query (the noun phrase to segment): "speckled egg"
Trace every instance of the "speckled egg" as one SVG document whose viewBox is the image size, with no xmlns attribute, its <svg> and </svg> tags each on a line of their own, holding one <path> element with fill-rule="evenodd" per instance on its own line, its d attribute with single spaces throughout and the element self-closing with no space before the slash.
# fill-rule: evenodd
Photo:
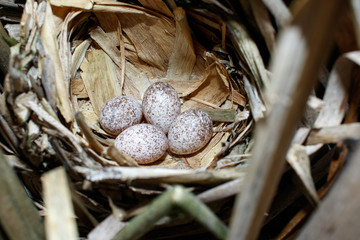
<svg viewBox="0 0 360 240">
<path fill-rule="evenodd" d="M 156 82 L 148 87 L 144 94 L 142 104 L 143 113 L 145 118 L 147 122 L 159 127 L 163 130 L 165 134 L 168 132 L 170 126 L 175 119 L 181 112 L 181 103 L 179 98 L 174 88 L 169 84 L 165 82 Z"/>
<path fill-rule="evenodd" d="M 115 140 L 114 144 L 116 148 L 120 150 L 120 151 L 129 155 L 136 161 L 140 164 L 145 164 L 153 162 L 161 158 L 165 153 L 168 147 L 168 140 L 166 136 L 162 130 L 159 127 L 149 124 L 144 123 L 135 125 L 127 129 L 120 134 L 118 136 Z"/>
<path fill-rule="evenodd" d="M 180 155 L 193 153 L 199 150 L 207 144 L 210 139 L 212 135 L 212 122 L 208 114 L 203 111 L 196 109 L 191 109 L 184 112 L 178 116 L 171 126 L 168 133 L 169 146 L 169 150 L 174 153 Z"/>
<path fill-rule="evenodd" d="M 136 124 L 140 123 L 142 119 L 142 110 L 141 106 L 134 98 L 127 96 L 119 96 L 108 100 L 101 108 L 99 121 L 102 128 L 108 133 L 115 136 L 119 134 L 127 128 Z"/>
</svg>

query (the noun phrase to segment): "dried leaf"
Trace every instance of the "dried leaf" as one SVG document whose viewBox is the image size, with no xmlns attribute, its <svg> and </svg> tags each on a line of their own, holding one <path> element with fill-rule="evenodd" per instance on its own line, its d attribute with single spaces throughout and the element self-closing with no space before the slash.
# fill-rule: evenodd
<svg viewBox="0 0 360 240">
<path fill-rule="evenodd" d="M 96 240 L 100 239 L 105 240 L 111 240 L 116 234 L 118 232 L 125 226 L 125 223 L 120 221 L 119 220 L 115 218 L 113 214 L 111 214 L 91 231 L 88 235 L 87 238 L 90 240 Z"/>
<path fill-rule="evenodd" d="M 278 24 L 283 27 L 287 25 L 290 21 L 292 18 L 291 14 L 289 10 L 285 4 L 282 0 L 262 0 L 263 2 L 274 16 Z"/>
<path fill-rule="evenodd" d="M 265 41 L 268 49 L 270 53 L 272 53 L 275 46 L 275 30 L 273 26 L 268 12 L 262 0 L 252 0 L 254 1 L 249 1 L 254 14 L 255 19 Z"/>
<path fill-rule="evenodd" d="M 71 63 L 71 67 L 70 78 L 73 79 L 81 64 L 85 57 L 86 52 L 90 46 L 91 42 L 92 41 L 88 39 L 86 40 L 85 40 L 75 48 L 73 55 L 72 53 Z"/>
<path fill-rule="evenodd" d="M 298 144 L 293 144 L 290 148 L 288 152 L 286 157 L 287 161 L 295 171 L 301 180 L 304 185 L 306 190 L 307 190 L 307 195 L 311 197 L 310 198 L 312 203 L 318 204 L 319 201 L 313 179 L 312 178 L 311 171 L 310 160 L 306 152 L 304 147 Z"/>
<path fill-rule="evenodd" d="M 306 142 L 306 144 L 310 145 L 319 144 L 336 143 L 347 139 L 356 140 L 360 140 L 360 123 L 352 123 L 348 124 L 343 124 L 338 126 L 330 127 L 326 127 L 319 129 L 315 129 L 311 130 L 311 131 Z"/>
<path fill-rule="evenodd" d="M 70 122 L 73 121 L 73 114 L 71 106 L 70 98 L 64 80 L 64 76 L 63 71 L 61 68 L 61 64 L 56 36 L 54 32 L 55 27 L 52 15 L 50 4 L 47 4 L 45 16 L 46 20 L 43 25 L 40 32 L 42 41 L 43 41 L 44 47 L 47 51 L 51 60 L 52 60 L 54 64 L 56 89 L 57 93 L 57 105 L 61 112 L 66 122 Z"/>
<path fill-rule="evenodd" d="M 162 13 L 166 16 L 170 17 L 170 18 L 174 17 L 174 14 L 172 12 L 162 0 L 139 0 L 140 3 L 145 7 L 149 9 L 151 9 Z"/>
<path fill-rule="evenodd" d="M 351 76 L 352 70 L 355 65 L 360 66 L 360 56 L 359 52 L 350 52 L 340 57 L 336 62 L 330 74 L 327 88 L 323 99 L 324 105 L 314 125 L 315 128 L 335 126 L 340 124 L 344 117 L 346 109 L 346 105 L 343 103 L 347 102 L 349 89 L 352 77 Z"/>
<path fill-rule="evenodd" d="M 58 168 L 46 173 L 42 176 L 42 180 L 44 199 L 45 204 L 46 208 L 45 225 L 45 231 L 47 239 L 52 239 L 56 240 L 65 239 L 74 240 L 78 238 L 77 226 L 75 219 L 75 214 L 73 208 L 71 197 L 71 192 L 69 188 L 68 181 L 65 171 L 62 167 Z"/>
<path fill-rule="evenodd" d="M 190 28 L 189 28 L 184 9 L 179 7 L 174 10 L 175 17 L 176 23 L 176 32 L 174 46 L 172 53 L 170 57 L 167 72 L 166 78 L 174 80 L 186 80 L 190 79 L 190 76 L 194 67 L 196 60 L 196 56 L 193 45 Z"/>
<path fill-rule="evenodd" d="M 121 87 L 119 84 L 115 68 L 115 65 L 108 55 L 101 50 L 93 49 L 88 52 L 86 60 L 84 60 L 80 67 L 83 72 L 81 74 L 83 80 L 92 105 L 96 114 L 99 115 L 101 108 L 105 102 L 111 98 L 121 95 Z"/>
<path fill-rule="evenodd" d="M 90 10 L 92 9 L 94 2 L 90 0 L 75 0 L 77 1 L 69 0 L 50 0 L 50 4 L 55 6 L 62 7 L 69 7 L 80 8 Z"/>
</svg>

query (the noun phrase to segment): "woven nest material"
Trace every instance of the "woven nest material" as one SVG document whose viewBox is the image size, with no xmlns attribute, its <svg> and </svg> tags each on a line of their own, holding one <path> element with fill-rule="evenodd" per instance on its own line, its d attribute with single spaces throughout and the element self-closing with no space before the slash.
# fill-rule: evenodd
<svg viewBox="0 0 360 240">
<path fill-rule="evenodd" d="M 204 193 L 198 197 L 206 202 L 218 200 L 222 203 L 212 208 L 217 213 L 228 201 L 228 197 L 240 191 L 253 143 L 251 131 L 255 122 L 262 118 L 265 110 L 264 88 L 269 85 L 268 74 L 259 52 L 243 26 L 231 20 L 224 23 L 216 14 L 207 11 L 185 10 L 179 7 L 172 11 L 160 0 L 154 6 L 148 1 L 140 1 L 143 6 L 111 1 L 81 1 L 69 4 L 56 0 L 38 3 L 30 0 L 26 3 L 21 24 L 21 42 L 12 49 L 10 68 L 5 84 L 6 93 L 2 95 L 2 121 L 8 152 L 21 157 L 20 161 L 11 160 L 13 165 L 19 169 L 27 189 L 34 202 L 42 205 L 40 177 L 43 173 L 64 165 L 86 217 L 79 216 L 78 223 L 82 235 L 86 235 L 94 226 L 112 213 L 123 213 L 123 220 L 137 214 L 147 202 L 162 193 L 169 184 L 183 184 L 192 188 L 194 193 Z M 149 85 L 158 81 L 165 81 L 173 86 L 182 100 L 182 111 L 192 108 L 198 108 L 208 112 L 214 122 L 214 133 L 210 141 L 204 148 L 192 155 L 180 156 L 167 153 L 165 157 L 153 164 L 140 166 L 132 159 L 113 147 L 114 138 L 101 129 L 98 118 L 101 106 L 110 98 L 121 95 L 131 96 L 141 103 L 143 94 Z M 345 113 L 344 109 L 330 116 L 331 111 L 345 101 L 345 96 L 334 99 L 330 95 L 331 87 L 336 89 L 338 80 L 330 78 L 324 99 L 312 96 L 308 102 L 304 127 L 299 129 L 287 159 L 305 185 L 307 194 L 316 203 L 318 199 L 309 170 L 309 156 L 317 156 L 324 165 L 324 144 L 335 142 L 347 133 L 334 138 L 329 132 L 313 131 L 306 124 L 319 128 L 340 125 Z M 232 190 L 220 195 L 214 187 L 226 183 Z M 167 226 L 182 225 L 191 221 L 182 219 L 175 222 L 167 221 Z M 228 220 L 228 210 L 222 217 Z M 343 57 L 351 60 L 353 55 Z M 324 176 L 319 173 L 319 179 Z"/>
</svg>

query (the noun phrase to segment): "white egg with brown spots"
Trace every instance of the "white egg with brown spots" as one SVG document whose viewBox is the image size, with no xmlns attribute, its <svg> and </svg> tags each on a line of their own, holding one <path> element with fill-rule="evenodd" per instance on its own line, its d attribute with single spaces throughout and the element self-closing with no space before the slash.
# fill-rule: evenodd
<svg viewBox="0 0 360 240">
<path fill-rule="evenodd" d="M 168 140 L 165 134 L 159 127 L 149 124 L 144 123 L 135 125 L 127 129 L 120 134 L 118 136 L 115 140 L 114 144 L 116 148 L 122 152 L 127 154 L 140 164 L 146 164 L 154 162 L 161 158 L 165 154 L 168 147 Z"/>
<path fill-rule="evenodd" d="M 198 151 L 204 147 L 208 143 L 212 136 L 212 129 L 213 125 L 211 120 L 208 114 L 198 109 L 191 109 L 184 112 L 177 117 L 171 126 L 168 133 L 169 146 L 169 150 L 175 154 L 184 155 L 194 153 Z"/>
<path fill-rule="evenodd" d="M 159 127 L 163 130 L 166 135 L 172 123 L 175 119 L 181 112 L 181 103 L 177 93 L 173 87 L 169 84 L 165 82 L 156 82 L 148 87 L 144 94 L 142 104 L 143 113 L 145 118 L 148 123 L 155 125 Z"/>
<path fill-rule="evenodd" d="M 127 96 L 119 96 L 114 98 L 109 99 L 102 107 L 100 111 L 100 115 L 99 120 L 101 126 L 107 133 L 111 135 L 116 136 L 129 127 L 134 125 L 140 123 L 142 119 L 142 111 L 141 104 L 137 102 L 134 98 Z"/>
</svg>

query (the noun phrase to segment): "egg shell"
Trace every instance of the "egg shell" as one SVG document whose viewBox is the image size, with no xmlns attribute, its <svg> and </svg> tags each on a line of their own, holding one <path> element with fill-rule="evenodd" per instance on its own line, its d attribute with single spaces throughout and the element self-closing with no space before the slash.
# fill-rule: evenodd
<svg viewBox="0 0 360 240">
<path fill-rule="evenodd" d="M 100 115 L 99 120 L 101 127 L 108 133 L 115 136 L 119 134 L 127 128 L 136 124 L 140 123 L 142 119 L 142 111 L 141 104 L 137 102 L 134 98 L 127 96 L 119 96 L 114 98 L 109 99 L 102 107 L 100 111 Z"/>
<path fill-rule="evenodd" d="M 147 122 L 151 124 L 155 125 L 159 127 L 166 133 L 167 133 L 172 123 L 175 119 L 181 112 L 181 103 L 177 93 L 173 87 L 169 84 L 165 82 L 156 82 L 149 86 L 145 92 L 143 97 L 142 106 L 144 116 Z"/>
<path fill-rule="evenodd" d="M 198 109 L 189 109 L 178 116 L 171 126 L 168 133 L 169 146 L 169 150 L 174 153 L 180 155 L 193 153 L 199 150 L 205 146 L 211 138 L 212 134 L 212 129 L 213 125 L 211 120 L 208 114 Z"/>
<path fill-rule="evenodd" d="M 149 124 L 144 123 L 142 124 L 138 124 L 128 128 L 120 134 L 118 136 L 115 140 L 114 144 L 116 148 L 120 150 L 120 151 L 129 155 L 136 161 L 140 164 L 145 164 L 153 162 L 161 158 L 165 153 L 168 147 L 168 140 L 165 134 L 161 129 L 156 126 Z"/>
</svg>

